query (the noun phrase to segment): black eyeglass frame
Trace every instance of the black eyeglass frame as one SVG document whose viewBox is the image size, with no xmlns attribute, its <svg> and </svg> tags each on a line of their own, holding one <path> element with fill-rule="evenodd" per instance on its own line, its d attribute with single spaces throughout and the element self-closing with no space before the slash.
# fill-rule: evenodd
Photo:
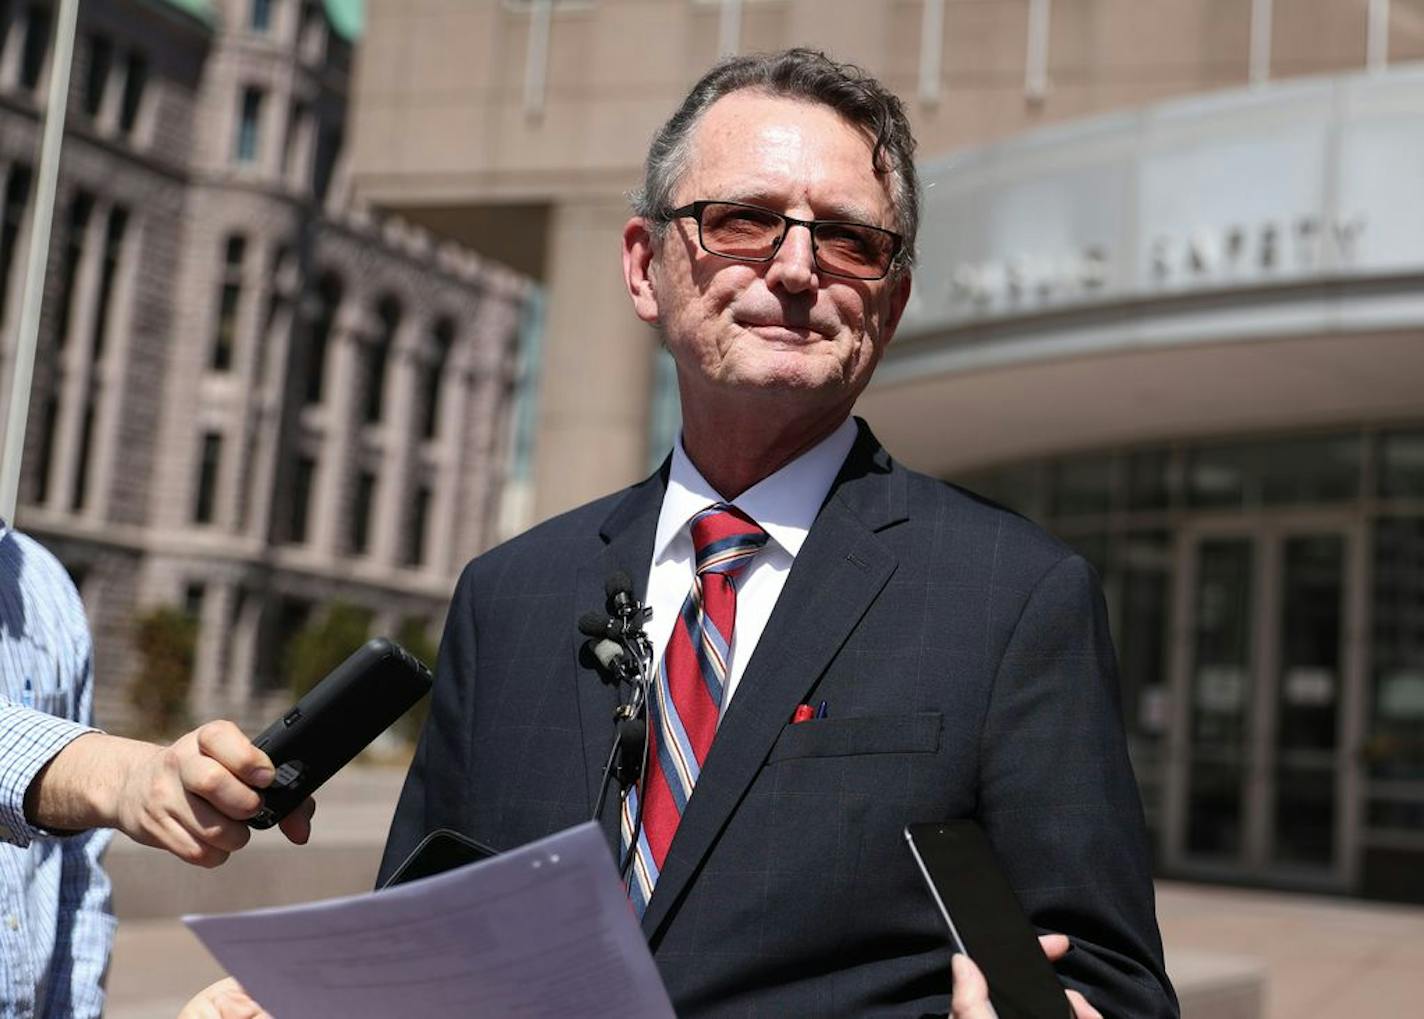
<svg viewBox="0 0 1424 1019">
<path fill-rule="evenodd" d="M 752 263 L 765 263 L 774 260 L 791 227 L 801 226 L 807 228 L 811 235 L 813 260 L 818 270 L 834 277 L 864 281 L 876 281 L 886 278 L 896 269 L 904 241 L 901 234 L 885 228 L 850 220 L 803 220 L 761 206 L 726 200 L 697 200 L 681 207 L 666 211 L 662 218 L 666 223 L 681 218 L 692 218 L 697 222 L 699 246 L 706 252 L 717 257 Z M 780 235 L 766 256 L 733 255 L 715 251 L 707 246 L 702 233 L 702 215 L 706 208 L 713 205 L 722 205 L 748 209 L 779 218 L 783 225 Z M 823 226 L 838 226 L 869 230 L 891 237 L 892 245 L 886 269 L 878 275 L 872 276 L 855 275 L 828 268 L 820 261 L 817 239 L 817 228 Z"/>
</svg>

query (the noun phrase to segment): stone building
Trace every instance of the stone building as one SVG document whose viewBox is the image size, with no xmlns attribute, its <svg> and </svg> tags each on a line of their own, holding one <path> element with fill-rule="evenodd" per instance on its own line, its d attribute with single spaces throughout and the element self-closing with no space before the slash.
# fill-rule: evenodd
<svg viewBox="0 0 1424 1019">
<path fill-rule="evenodd" d="M 17 517 L 57 553 L 77 580 L 95 628 L 99 718 L 120 729 L 132 726 L 123 689 L 135 676 L 133 620 L 152 606 L 180 606 L 200 622 L 191 706 L 197 717 L 223 713 L 256 722 L 286 697 L 281 651 L 314 609 L 338 599 L 370 610 L 381 633 L 414 619 L 434 632 L 461 564 L 494 539 L 521 322 L 531 292 L 527 280 L 393 217 L 375 215 L 349 199 L 341 157 L 361 4 L 334 0 L 115 0 L 82 4 Z M 47 3 L 0 4 L 0 323 L 4 330 L 3 384 L 8 386 L 34 191 L 38 122 L 48 76 L 54 11 Z"/>
<path fill-rule="evenodd" d="M 651 134 L 717 55 L 809 44 L 867 68 L 907 100 L 927 193 L 910 308 L 858 410 L 906 463 L 981 490 L 1040 520 L 1082 551 L 1102 573 L 1120 656 L 1129 736 L 1162 871 L 1179 876 L 1424 899 L 1424 387 L 1424 2 L 1410 0 L 492 0 L 372 0 L 357 83 L 351 179 L 362 198 L 426 223 L 548 281 L 534 503 L 546 515 L 637 477 L 665 455 L 676 427 L 676 395 L 653 334 L 630 315 L 614 251 Z"/>
</svg>

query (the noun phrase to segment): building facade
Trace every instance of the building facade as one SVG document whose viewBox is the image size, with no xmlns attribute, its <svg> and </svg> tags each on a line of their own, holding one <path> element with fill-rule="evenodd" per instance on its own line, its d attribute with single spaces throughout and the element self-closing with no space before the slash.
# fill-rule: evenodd
<svg viewBox="0 0 1424 1019">
<path fill-rule="evenodd" d="M 440 623 L 456 573 L 469 557 L 492 542 L 507 455 L 510 394 L 528 285 L 524 279 L 397 218 L 373 214 L 351 199 L 341 162 L 360 5 L 282 0 L 82 4 L 20 489 L 19 522 L 53 548 L 75 575 L 95 627 L 99 719 L 114 728 L 134 728 L 124 687 L 137 679 L 133 621 L 153 606 L 178 606 L 199 622 L 191 705 L 194 717 L 229 714 L 255 723 L 286 699 L 282 649 L 315 609 L 339 600 L 369 610 L 382 633 L 411 621 L 433 631 Z M 6 393 L 16 326 L 54 11 L 45 3 L 6 5 L 0 29 L 0 183 L 5 199 L 0 265 Z"/>
<path fill-rule="evenodd" d="M 927 202 L 910 310 L 859 410 L 906 463 L 985 492 L 1045 524 L 1082 551 L 1102 573 L 1121 662 L 1125 713 L 1162 871 L 1179 876 L 1424 900 L 1424 402 L 1424 4 L 1416 0 L 1183 0 L 498 0 L 468 5 L 373 0 L 356 90 L 352 180 L 359 194 L 526 268 L 549 284 L 533 504 L 539 517 L 636 477 L 664 455 L 676 427 L 675 399 L 653 335 L 629 315 L 613 251 L 649 139 L 691 83 L 718 55 L 810 44 L 862 65 L 903 95 L 918 135 Z"/>
</svg>

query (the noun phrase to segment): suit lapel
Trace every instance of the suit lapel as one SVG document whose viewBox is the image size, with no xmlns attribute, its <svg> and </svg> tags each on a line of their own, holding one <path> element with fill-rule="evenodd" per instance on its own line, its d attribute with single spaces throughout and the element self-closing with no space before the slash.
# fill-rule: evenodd
<svg viewBox="0 0 1424 1019">
<path fill-rule="evenodd" d="M 667 464 L 662 470 L 631 490 L 606 519 L 600 531 L 605 546 L 577 570 L 575 604 L 581 612 L 605 607 L 605 579 L 620 569 L 631 578 L 637 598 L 643 600 L 658 516 L 666 486 Z M 614 728 L 613 712 L 619 702 L 618 691 L 613 685 L 602 681 L 597 671 L 581 663 L 579 654 L 586 639 L 574 629 L 575 618 L 568 621 L 574 633 L 572 647 L 588 789 L 588 812 L 593 811 L 613 738 Z M 618 787 L 614 784 L 599 820 L 612 846 L 618 847 Z"/>
<path fill-rule="evenodd" d="M 905 518 L 905 478 L 862 424 L 860 435 L 794 563 L 778 601 L 721 724 L 680 824 L 643 919 L 644 933 L 654 939 L 762 765 L 798 703 L 805 697 L 894 572 L 898 561 L 874 532 Z"/>
</svg>

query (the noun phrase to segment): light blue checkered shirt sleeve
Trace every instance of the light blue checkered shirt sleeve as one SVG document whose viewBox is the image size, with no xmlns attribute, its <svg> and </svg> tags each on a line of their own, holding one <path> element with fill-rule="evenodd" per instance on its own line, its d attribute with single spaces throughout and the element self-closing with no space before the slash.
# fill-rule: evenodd
<svg viewBox="0 0 1424 1019">
<path fill-rule="evenodd" d="M 88 726 L 14 703 L 0 698 L 0 840 L 24 847 L 33 839 L 48 834 L 27 821 L 24 811 L 24 797 L 36 774 L 62 749 L 77 736 L 94 730 Z"/>
<path fill-rule="evenodd" d="M 92 714 L 92 647 L 82 605 L 63 567 L 37 543 L 23 535 L 0 529 L 0 825 L 8 831 L 0 848 L 0 1017 L 98 1019 L 104 1007 L 103 982 L 115 926 L 110 907 L 110 885 L 99 860 L 113 833 L 101 830 L 60 837 L 32 826 L 23 815 L 24 792 L 39 769 L 73 739 L 87 731 Z"/>
</svg>

